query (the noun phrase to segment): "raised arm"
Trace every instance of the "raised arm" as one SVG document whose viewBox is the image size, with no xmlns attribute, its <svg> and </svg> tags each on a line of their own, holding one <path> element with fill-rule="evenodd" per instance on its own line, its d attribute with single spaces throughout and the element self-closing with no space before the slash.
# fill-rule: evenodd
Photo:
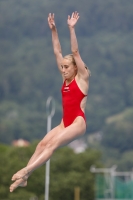
<svg viewBox="0 0 133 200">
<path fill-rule="evenodd" d="M 79 75 L 83 78 L 88 78 L 89 76 L 89 70 L 87 71 L 85 67 L 85 64 L 82 59 L 79 52 L 77 39 L 76 36 L 75 30 L 75 26 L 79 18 L 79 13 L 75 12 L 73 12 L 71 16 L 72 17 L 68 16 L 68 18 L 67 22 L 69 29 L 70 33 L 70 37 L 71 49 L 73 55 L 78 69 L 78 75 Z"/>
<path fill-rule="evenodd" d="M 58 67 L 61 73 L 62 71 L 60 70 L 62 70 L 61 66 L 60 62 L 61 63 L 63 56 L 62 58 L 62 53 L 61 46 L 59 41 L 58 34 L 56 27 L 54 18 L 54 14 L 49 13 L 48 18 L 48 23 L 52 33 L 52 40 L 53 48 L 57 63 Z"/>
</svg>

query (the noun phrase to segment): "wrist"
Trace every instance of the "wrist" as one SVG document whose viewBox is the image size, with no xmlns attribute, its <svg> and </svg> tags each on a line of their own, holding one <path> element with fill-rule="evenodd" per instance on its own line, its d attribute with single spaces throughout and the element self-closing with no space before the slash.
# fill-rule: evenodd
<svg viewBox="0 0 133 200">
<path fill-rule="evenodd" d="M 75 29 L 75 27 L 70 25 L 68 25 L 68 28 L 71 29 Z"/>
<path fill-rule="evenodd" d="M 51 29 L 51 31 L 56 32 L 57 31 L 56 26 L 53 26 Z"/>
</svg>

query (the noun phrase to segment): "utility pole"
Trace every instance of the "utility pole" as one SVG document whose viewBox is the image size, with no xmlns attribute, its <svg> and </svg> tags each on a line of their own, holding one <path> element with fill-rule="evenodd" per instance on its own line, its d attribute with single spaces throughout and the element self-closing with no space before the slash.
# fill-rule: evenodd
<svg viewBox="0 0 133 200">
<path fill-rule="evenodd" d="M 55 111 L 55 103 L 53 97 L 49 96 L 51 97 L 48 97 L 46 104 L 47 116 L 47 134 L 51 129 L 51 124 L 53 115 L 54 117 Z M 44 194 L 45 198 L 43 199 L 48 200 L 49 198 L 49 181 L 50 177 L 49 179 L 50 175 L 50 158 L 46 163 L 46 169 L 45 184 L 45 196 Z M 51 113 L 50 110 L 50 103 L 51 105 Z"/>
</svg>

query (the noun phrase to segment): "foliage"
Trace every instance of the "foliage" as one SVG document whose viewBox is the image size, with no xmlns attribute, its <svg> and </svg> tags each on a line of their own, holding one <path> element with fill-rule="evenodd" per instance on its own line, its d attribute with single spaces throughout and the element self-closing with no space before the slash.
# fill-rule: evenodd
<svg viewBox="0 0 133 200">
<path fill-rule="evenodd" d="M 74 198 L 74 188 L 78 186 L 81 192 L 81 198 L 84 200 L 89 196 L 90 200 L 94 198 L 94 176 L 90 172 L 90 166 L 92 165 L 101 166 L 100 156 L 101 156 L 99 152 L 95 150 L 87 149 L 84 153 L 76 154 L 71 150 L 67 146 L 56 151 L 53 155 L 51 159 L 50 178 L 50 200 L 62 199 L 67 200 Z M 45 171 L 45 167 L 43 166 L 33 172 L 33 173 L 29 179 L 27 188 L 17 188 L 13 193 L 9 193 L 9 185 L 11 184 L 10 180 L 12 175 L 21 168 L 25 166 L 32 154 L 36 146 L 36 142 L 29 147 L 21 148 L 17 148 L 0 145 L 0 149 L 6 149 L 4 153 L 0 153 L 0 158 L 2 162 L 0 166 L 0 177 L 1 175 L 0 183 L 1 187 L 0 192 L 1 199 L 28 199 L 35 196 L 41 200 L 44 196 L 44 189 Z"/>
<path fill-rule="evenodd" d="M 118 148 L 120 152 L 125 152 L 123 151 L 131 150 L 133 145 L 133 126 L 132 122 L 133 116 L 133 108 L 130 108 L 126 110 L 118 115 L 112 117 L 107 120 L 107 124 L 104 131 L 103 142 L 102 140 L 103 145 L 114 148 Z"/>
</svg>

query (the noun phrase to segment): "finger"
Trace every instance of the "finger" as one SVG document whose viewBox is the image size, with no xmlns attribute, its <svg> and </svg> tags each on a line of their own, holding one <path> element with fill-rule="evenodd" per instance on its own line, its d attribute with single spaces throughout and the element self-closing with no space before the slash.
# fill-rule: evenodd
<svg viewBox="0 0 133 200">
<path fill-rule="evenodd" d="M 76 18 L 78 20 L 80 16 L 79 17 L 79 13 L 77 13 Z"/>
<path fill-rule="evenodd" d="M 78 20 L 80 16 L 79 15 L 76 19 L 78 22 Z"/>
<path fill-rule="evenodd" d="M 76 19 L 79 18 L 79 14 L 76 10 L 75 12 L 75 17 Z"/>
<path fill-rule="evenodd" d="M 52 18 L 52 14 L 50 12 L 50 20 Z"/>
<path fill-rule="evenodd" d="M 51 18 L 54 19 L 54 14 L 55 13 L 51 14 Z"/>
<path fill-rule="evenodd" d="M 50 14 L 49 12 L 48 17 L 50 20 L 51 13 Z"/>
<path fill-rule="evenodd" d="M 49 13 L 48 15 L 48 20 L 49 18 Z"/>
<path fill-rule="evenodd" d="M 49 20 L 50 20 L 51 17 L 50 12 L 48 16 Z"/>
<path fill-rule="evenodd" d="M 74 14 L 74 19 L 76 17 L 77 13 L 77 11 L 75 11 Z"/>
<path fill-rule="evenodd" d="M 71 16 L 72 19 L 74 16 L 74 11 Z"/>
<path fill-rule="evenodd" d="M 68 15 L 68 19 L 70 19 L 70 15 Z"/>
</svg>

